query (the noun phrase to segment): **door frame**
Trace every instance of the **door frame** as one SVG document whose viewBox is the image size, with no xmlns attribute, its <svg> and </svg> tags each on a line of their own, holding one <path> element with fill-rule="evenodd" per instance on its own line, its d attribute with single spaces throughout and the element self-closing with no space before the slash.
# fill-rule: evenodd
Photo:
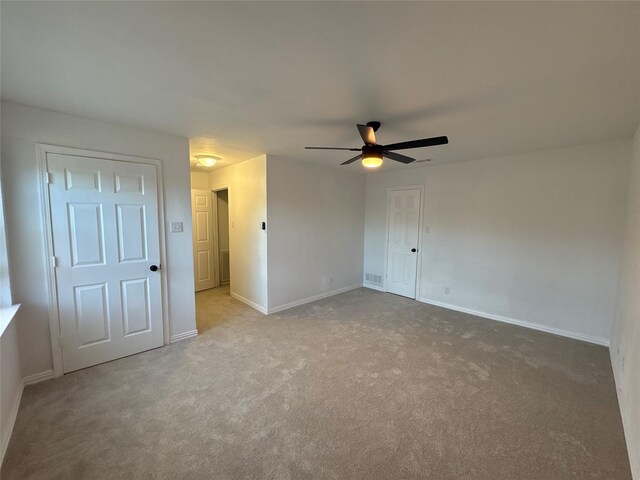
<svg viewBox="0 0 640 480">
<path fill-rule="evenodd" d="M 413 299 L 416 300 L 420 297 L 421 275 L 422 253 L 422 247 L 423 245 L 422 238 L 424 206 L 424 185 L 407 185 L 409 186 L 388 187 L 386 198 L 386 215 L 385 238 L 385 250 L 383 291 L 387 293 L 387 274 L 389 251 L 389 238 L 391 193 L 397 191 L 420 189 L 420 196 L 418 220 L 418 231 L 416 269 L 415 293 Z"/>
<path fill-rule="evenodd" d="M 213 223 L 212 228 L 214 231 L 214 243 L 213 247 L 214 253 L 214 267 L 216 278 L 216 287 L 221 287 L 221 271 L 220 258 L 218 212 L 218 191 L 227 190 L 227 210 L 229 226 L 228 226 L 229 240 L 231 236 L 230 193 L 230 189 L 229 184 L 223 183 L 211 188 L 210 188 L 212 197 L 213 211 Z M 229 264 L 231 264 L 231 242 L 229 241 Z M 231 276 L 229 271 L 229 286 L 231 286 Z"/>
<path fill-rule="evenodd" d="M 47 154 L 57 154 L 150 165 L 155 167 L 157 177 L 157 191 L 159 242 L 161 288 L 162 306 L 163 344 L 167 346 L 170 342 L 169 334 L 170 330 L 169 303 L 167 292 L 167 272 L 164 203 L 162 164 L 160 160 L 137 156 L 120 154 L 56 145 L 37 143 L 36 148 L 39 194 L 39 201 L 41 209 L 42 225 L 44 232 L 45 269 L 47 273 L 47 282 L 49 314 L 49 319 L 54 377 L 61 377 L 63 373 L 63 364 L 60 322 L 58 308 L 58 299 L 55 269 L 53 238 L 51 218 L 51 206 L 48 186 L 49 178 L 47 167 Z"/>
<path fill-rule="evenodd" d="M 220 273 L 219 250 L 219 239 L 218 216 L 218 199 L 217 190 L 211 190 L 210 193 L 212 205 L 212 219 L 211 232 L 213 240 L 213 247 L 212 245 L 213 252 L 214 288 L 220 287 Z"/>
</svg>

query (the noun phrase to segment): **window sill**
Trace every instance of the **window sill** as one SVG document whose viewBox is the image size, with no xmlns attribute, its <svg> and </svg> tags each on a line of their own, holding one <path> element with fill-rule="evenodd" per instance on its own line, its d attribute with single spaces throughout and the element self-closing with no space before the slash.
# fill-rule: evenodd
<svg viewBox="0 0 640 480">
<path fill-rule="evenodd" d="M 17 313 L 21 305 L 19 303 L 14 305 L 0 308 L 0 336 L 2 336 L 14 317 Z"/>
</svg>

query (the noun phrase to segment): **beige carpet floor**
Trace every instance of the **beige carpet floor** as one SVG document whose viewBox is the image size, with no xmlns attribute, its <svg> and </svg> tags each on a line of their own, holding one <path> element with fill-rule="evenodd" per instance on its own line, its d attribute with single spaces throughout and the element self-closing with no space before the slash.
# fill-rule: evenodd
<svg viewBox="0 0 640 480">
<path fill-rule="evenodd" d="M 389 479 L 412 478 L 449 479 L 630 479 L 630 473 L 607 348 L 429 306 L 407 299 L 363 288 L 266 317 L 230 298 L 225 288 L 197 294 L 199 337 L 166 347 L 98 366 L 26 388 L 14 432 L 1 473 L 3 479 Z"/>
</svg>

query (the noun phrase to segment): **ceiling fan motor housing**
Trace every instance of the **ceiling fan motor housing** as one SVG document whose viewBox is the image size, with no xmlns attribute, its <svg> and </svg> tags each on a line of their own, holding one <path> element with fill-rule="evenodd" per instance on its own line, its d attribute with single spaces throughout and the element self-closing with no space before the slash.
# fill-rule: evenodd
<svg viewBox="0 0 640 480">
<path fill-rule="evenodd" d="M 383 154 L 383 150 L 382 146 L 378 145 L 364 145 L 362 148 L 362 153 L 363 157 L 373 157 L 382 158 Z"/>
</svg>

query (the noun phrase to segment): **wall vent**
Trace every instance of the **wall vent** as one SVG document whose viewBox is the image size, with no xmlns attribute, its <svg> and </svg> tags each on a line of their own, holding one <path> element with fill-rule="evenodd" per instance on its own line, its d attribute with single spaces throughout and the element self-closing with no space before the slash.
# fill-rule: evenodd
<svg viewBox="0 0 640 480">
<path fill-rule="evenodd" d="M 382 286 L 382 275 L 373 274 L 369 273 L 365 273 L 365 282 L 371 284 L 379 286 Z"/>
</svg>

